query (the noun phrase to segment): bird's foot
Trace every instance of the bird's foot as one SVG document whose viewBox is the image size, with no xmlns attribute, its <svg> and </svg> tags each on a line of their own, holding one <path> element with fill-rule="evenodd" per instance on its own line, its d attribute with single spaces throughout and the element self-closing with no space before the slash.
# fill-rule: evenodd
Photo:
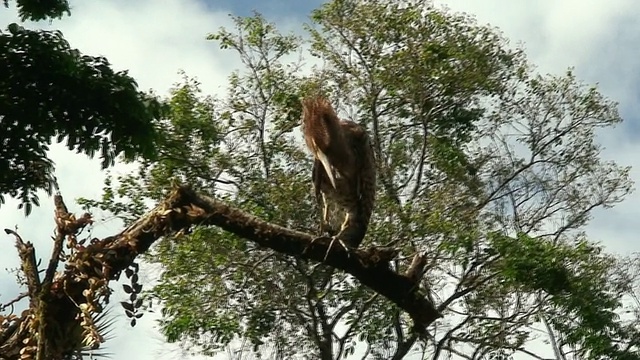
<svg viewBox="0 0 640 360">
<path fill-rule="evenodd" d="M 325 239 L 326 240 L 330 239 L 330 242 L 324 257 L 322 261 L 326 261 L 331 250 L 335 242 L 339 243 L 347 253 L 347 257 L 350 257 L 353 249 L 348 245 L 340 237 L 336 235 L 337 236 L 320 236 L 313 239 L 311 241 L 306 247 L 303 253 L 304 253 L 317 241 L 321 239 Z"/>
<path fill-rule="evenodd" d="M 305 248 L 303 251 L 303 254 L 305 254 L 312 245 L 317 241 L 321 239 L 329 239 L 332 237 L 329 235 L 320 235 L 320 236 L 313 238 Z"/>
<path fill-rule="evenodd" d="M 335 241 L 336 242 L 337 240 L 339 244 L 343 247 L 346 252 L 348 258 L 351 254 L 352 250 L 352 248 L 345 243 L 339 236 L 331 236 L 331 241 L 329 245 L 323 261 L 326 261 L 327 258 Z"/>
<path fill-rule="evenodd" d="M 320 228 L 320 235 L 321 233 L 323 237 L 332 237 L 339 233 L 335 229 L 328 225 L 322 225 Z"/>
</svg>

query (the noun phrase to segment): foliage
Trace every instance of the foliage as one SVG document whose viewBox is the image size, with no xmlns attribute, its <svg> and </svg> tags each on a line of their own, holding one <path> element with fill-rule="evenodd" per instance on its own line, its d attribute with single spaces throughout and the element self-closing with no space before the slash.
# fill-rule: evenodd
<svg viewBox="0 0 640 360">
<path fill-rule="evenodd" d="M 576 238 L 575 242 L 559 244 L 543 239 L 529 237 L 523 234 L 515 238 L 508 238 L 497 234 L 492 239 L 492 244 L 502 257 L 492 266 L 500 272 L 503 285 L 515 292 L 519 291 L 536 294 L 539 302 L 548 304 L 539 315 L 563 336 L 563 345 L 570 346 L 583 345 L 575 350 L 579 358 L 637 358 L 637 352 L 629 352 L 621 348 L 620 344 L 629 344 L 634 342 L 638 335 L 637 330 L 625 327 L 620 321 L 620 315 L 614 311 L 622 308 L 622 297 L 629 292 L 634 279 L 629 277 L 628 271 L 620 271 L 617 260 L 613 256 L 602 253 L 602 248 L 589 243 L 586 239 Z"/>
<path fill-rule="evenodd" d="M 77 50 L 71 48 L 59 31 L 35 31 L 26 29 L 16 24 L 10 24 L 6 32 L 0 32 L 0 65 L 4 70 L 0 76 L 0 124 L 3 130 L 0 139 L 0 204 L 4 202 L 4 194 L 19 198 L 25 207 L 25 213 L 29 215 L 32 204 L 38 205 L 37 189 L 44 189 L 50 194 L 55 183 L 53 172 L 54 166 L 47 153 L 53 137 L 58 142 L 66 141 L 67 147 L 92 157 L 99 151 L 103 168 L 112 165 L 120 153 L 130 160 L 138 156 L 153 157 L 156 137 L 153 121 L 160 116 L 161 106 L 152 96 L 139 92 L 135 81 L 124 72 L 115 72 L 105 58 L 83 55 Z"/>
<path fill-rule="evenodd" d="M 163 240 L 149 260 L 161 263 L 165 270 L 153 294 L 163 305 L 162 328 L 169 341 L 183 341 L 197 351 L 210 355 L 237 338 L 256 352 L 275 348 L 276 358 L 342 359 L 356 352 L 356 344 L 362 344 L 371 359 L 402 359 L 412 352 L 427 354 L 433 359 L 457 355 L 475 359 L 485 358 L 506 359 L 517 353 L 542 356 L 527 345 L 543 330 L 553 339 L 549 351 L 595 359 L 606 357 L 638 359 L 637 331 L 617 317 L 634 276 L 582 233 L 594 209 L 612 207 L 632 190 L 627 168 L 602 160 L 594 132 L 621 122 L 616 105 L 569 72 L 562 76 L 535 75 L 520 50 L 512 50 L 494 29 L 478 25 L 469 17 L 433 8 L 428 0 L 398 2 L 335 0 L 314 11 L 309 27 L 309 52 L 325 64 L 305 74 L 293 55 L 306 44 L 298 37 L 281 34 L 261 16 L 237 18 L 235 31 L 223 29 L 208 38 L 237 54 L 245 67 L 229 76 L 229 92 L 223 100 L 201 95 L 197 81 L 187 78 L 170 94 L 170 113 L 163 123 L 158 161 L 146 162 L 140 172 L 107 184 L 104 199 L 84 203 L 118 212 L 125 220 L 144 209 L 144 199 L 158 199 L 172 179 L 183 180 L 269 221 L 304 231 L 317 231 L 317 210 L 311 195 L 309 156 L 303 152 L 298 131 L 300 98 L 311 91 L 329 94 L 341 113 L 366 126 L 373 138 L 380 176 L 376 210 L 364 246 L 372 243 L 398 247 L 403 255 L 392 265 L 402 272 L 413 253 L 425 254 L 427 263 L 423 284 L 445 317 L 431 326 L 428 339 L 418 339 L 406 318 L 388 302 L 331 269 L 264 251 L 217 229 L 198 228 L 191 235 Z"/>
<path fill-rule="evenodd" d="M 46 19 L 60 18 L 65 14 L 70 15 L 70 8 L 67 0 L 52 0 L 48 1 L 32 0 L 16 0 L 18 11 L 22 21 L 28 20 L 37 21 Z M 9 0 L 3 0 L 4 7 L 9 7 Z"/>
<path fill-rule="evenodd" d="M 87 248 L 98 246 L 99 239 L 79 238 L 82 230 L 94 223 L 89 213 L 77 217 L 73 214 L 69 213 L 61 195 L 57 194 L 54 198 L 55 210 L 55 234 L 50 238 L 53 242 L 52 253 L 47 265 L 41 268 L 34 246 L 31 242 L 23 240 L 17 232 L 5 228 L 4 232 L 15 237 L 15 242 L 21 266 L 18 281 L 24 291 L 10 302 L 0 305 L 0 353 L 3 359 L 81 359 L 91 356 L 105 356 L 104 352 L 96 351 L 112 330 L 113 320 L 103 308 L 109 301 L 109 297 L 112 291 L 107 285 L 113 274 L 107 275 L 99 269 L 112 269 L 120 265 L 102 267 L 98 261 L 104 261 L 104 256 L 92 257 Z M 28 306 L 18 315 L 14 313 L 14 306 L 24 298 L 28 299 Z M 57 271 L 61 262 L 65 262 L 64 271 Z M 12 309 L 4 314 L 7 308 Z M 115 272 L 122 271 L 116 268 Z"/>
</svg>

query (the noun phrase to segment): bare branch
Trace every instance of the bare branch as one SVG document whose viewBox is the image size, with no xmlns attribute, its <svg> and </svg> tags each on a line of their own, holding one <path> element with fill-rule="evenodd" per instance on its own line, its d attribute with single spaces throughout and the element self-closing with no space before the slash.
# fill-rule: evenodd
<svg viewBox="0 0 640 360">
<path fill-rule="evenodd" d="M 63 346 L 77 346 L 82 342 L 84 331 L 77 331 L 81 321 L 90 321 L 87 316 L 101 312 L 101 302 L 108 297 L 108 282 L 115 279 L 157 240 L 162 237 L 190 231 L 193 226 L 216 226 L 260 245 L 297 258 L 321 262 L 325 258 L 330 242 L 328 238 L 315 239 L 312 235 L 268 223 L 210 197 L 201 195 L 186 187 L 177 187 L 155 208 L 118 234 L 101 240 L 96 239 L 85 247 L 77 247 L 69 256 L 64 271 L 53 276 L 47 292 L 43 293 L 37 270 L 33 245 L 25 242 L 12 230 L 4 231 L 16 237 L 24 272 L 27 276 L 31 301 L 30 307 L 16 322 L 20 326 L 0 329 L 0 353 L 6 360 L 20 359 L 21 351 L 28 346 L 32 352 L 36 349 L 35 338 L 48 338 L 42 345 L 52 348 L 51 352 L 62 354 L 73 349 L 60 348 Z M 345 271 L 376 292 L 386 297 L 411 316 L 414 322 L 414 329 L 421 332 L 441 315 L 421 291 L 419 284 L 420 278 L 413 279 L 391 270 L 388 262 L 397 255 L 397 251 L 389 248 L 371 248 L 346 251 L 341 247 L 332 247 L 326 259 L 326 264 Z M 76 220 L 70 216 L 67 231 L 72 234 L 90 221 L 90 215 Z M 40 334 L 32 330 L 34 323 L 48 324 L 46 328 L 38 326 Z M 103 340 L 94 337 L 93 345 Z M 37 303 L 40 299 L 46 299 L 41 306 Z M 66 341 L 56 341 L 61 335 Z M 68 339 L 72 335 L 79 339 Z"/>
<path fill-rule="evenodd" d="M 311 235 L 268 223 L 242 211 L 231 207 L 210 197 L 199 195 L 188 189 L 183 187 L 174 192 L 176 198 L 180 200 L 179 205 L 184 206 L 184 210 L 174 210 L 173 227 L 180 226 L 174 232 L 193 225 L 214 225 L 263 246 L 277 251 L 281 253 L 315 261 L 322 262 L 330 243 L 330 238 L 316 238 Z M 326 259 L 326 264 L 342 270 L 352 275 L 362 283 L 384 296 L 408 313 L 419 327 L 427 326 L 441 316 L 432 304 L 419 292 L 419 285 L 406 276 L 397 273 L 390 269 L 388 263 L 396 254 L 396 250 L 385 248 L 372 248 L 355 250 L 350 253 L 339 247 L 332 247 Z"/>
<path fill-rule="evenodd" d="M 29 296 L 29 294 L 28 292 L 24 292 L 19 295 L 14 299 L 5 304 L 1 305 L 0 306 L 0 312 L 7 310 L 5 309 L 11 306 L 11 307 L 16 303 L 23 299 L 24 298 Z"/>
</svg>

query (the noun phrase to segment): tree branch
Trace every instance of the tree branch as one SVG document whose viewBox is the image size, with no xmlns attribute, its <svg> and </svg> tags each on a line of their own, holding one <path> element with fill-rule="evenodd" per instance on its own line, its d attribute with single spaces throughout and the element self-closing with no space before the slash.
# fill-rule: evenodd
<svg viewBox="0 0 640 360">
<path fill-rule="evenodd" d="M 216 226 L 260 245 L 297 258 L 322 262 L 330 243 L 330 238 L 317 238 L 312 235 L 268 223 L 238 209 L 229 206 L 217 200 L 197 193 L 186 187 L 175 187 L 158 206 L 118 234 L 101 240 L 95 238 L 86 248 L 78 244 L 68 258 L 64 271 L 55 275 L 48 295 L 35 297 L 42 286 L 38 281 L 29 282 L 29 295 L 33 298 L 30 308 L 22 314 L 20 329 L 9 334 L 0 329 L 0 353 L 4 359 L 20 359 L 20 351 L 25 344 L 31 344 L 36 333 L 19 330 L 29 328 L 33 321 L 31 315 L 39 312 L 33 301 L 38 298 L 47 299 L 47 319 L 39 318 L 54 327 L 56 331 L 47 331 L 46 337 L 64 336 L 64 341 L 47 341 L 57 354 L 71 350 L 59 347 L 81 344 L 85 333 L 77 331 L 80 321 L 86 321 L 88 314 L 101 313 L 102 303 L 109 295 L 108 282 L 117 279 L 122 271 L 132 264 L 138 255 L 147 251 L 152 244 L 161 237 L 189 232 L 193 226 Z M 346 251 L 341 247 L 335 246 L 330 249 L 325 263 L 348 273 L 376 292 L 386 297 L 411 316 L 417 331 L 421 332 L 441 315 L 421 291 L 418 279 L 400 274 L 390 269 L 388 262 L 397 255 L 397 250 L 389 248 L 371 248 Z M 5 232 L 16 235 L 25 273 L 38 280 L 33 245 L 24 243 L 11 229 Z M 76 230 L 89 219 L 84 217 L 73 222 Z M 69 336 L 77 336 L 80 341 L 74 342 Z"/>
<path fill-rule="evenodd" d="M 268 223 L 242 211 L 231 207 L 215 199 L 198 194 L 183 187 L 174 192 L 181 201 L 177 202 L 185 210 L 173 210 L 175 225 L 184 228 L 194 225 L 214 225 L 265 247 L 270 248 L 281 253 L 315 261 L 322 262 L 330 243 L 331 238 L 317 238 L 312 235 Z M 427 326 L 440 316 L 433 304 L 421 294 L 419 285 L 416 280 L 392 271 L 389 266 L 389 262 L 397 253 L 396 249 L 382 248 L 371 248 L 347 252 L 341 247 L 332 247 L 326 259 L 326 264 L 342 270 L 352 275 L 362 283 L 392 301 L 400 308 L 407 312 L 419 327 Z"/>
<path fill-rule="evenodd" d="M 16 239 L 16 244 L 21 262 L 21 268 L 27 281 L 28 293 L 32 301 L 37 301 L 37 296 L 41 287 L 41 281 L 37 267 L 38 265 L 35 254 L 35 248 L 31 242 L 24 242 L 20 236 L 14 231 L 9 229 L 5 229 L 5 234 L 13 235 Z"/>
</svg>

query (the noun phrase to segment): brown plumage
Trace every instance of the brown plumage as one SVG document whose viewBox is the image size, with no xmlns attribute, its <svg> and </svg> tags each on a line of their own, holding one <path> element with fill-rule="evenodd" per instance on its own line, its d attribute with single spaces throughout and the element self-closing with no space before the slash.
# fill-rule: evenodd
<svg viewBox="0 0 640 360">
<path fill-rule="evenodd" d="M 323 206 L 321 229 L 329 233 L 344 246 L 355 248 L 361 243 L 366 233 L 375 202 L 376 178 L 375 160 L 370 139 L 365 129 L 354 122 L 339 119 L 328 100 L 322 97 L 311 97 L 303 100 L 303 132 L 306 144 L 315 157 L 312 174 L 316 196 Z"/>
</svg>

